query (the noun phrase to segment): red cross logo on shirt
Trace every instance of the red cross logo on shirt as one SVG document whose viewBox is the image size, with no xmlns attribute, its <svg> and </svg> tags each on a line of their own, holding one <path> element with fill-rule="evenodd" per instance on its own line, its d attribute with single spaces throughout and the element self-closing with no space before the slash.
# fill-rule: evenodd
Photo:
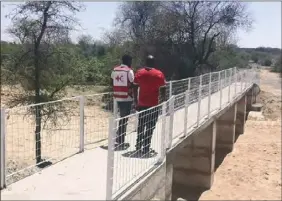
<svg viewBox="0 0 282 201">
<path fill-rule="evenodd" d="M 123 78 L 122 80 L 123 76 L 123 75 L 119 76 L 116 76 L 115 80 L 116 79 L 119 83 L 119 81 L 123 82 Z"/>
</svg>

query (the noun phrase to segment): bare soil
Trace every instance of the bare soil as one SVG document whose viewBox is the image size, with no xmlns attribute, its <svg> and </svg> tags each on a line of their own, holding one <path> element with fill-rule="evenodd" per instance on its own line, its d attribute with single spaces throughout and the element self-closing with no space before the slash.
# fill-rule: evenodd
<svg viewBox="0 0 282 201">
<path fill-rule="evenodd" d="M 246 122 L 245 133 L 239 137 L 235 145 L 234 151 L 226 156 L 223 162 L 216 171 L 213 187 L 209 191 L 205 191 L 200 197 L 199 200 L 281 200 L 281 115 L 281 80 L 278 74 L 272 73 L 267 70 L 261 70 L 261 85 L 260 83 L 261 92 L 256 101 L 263 104 L 263 114 L 265 117 L 265 121 L 259 121 L 249 120 Z"/>
</svg>

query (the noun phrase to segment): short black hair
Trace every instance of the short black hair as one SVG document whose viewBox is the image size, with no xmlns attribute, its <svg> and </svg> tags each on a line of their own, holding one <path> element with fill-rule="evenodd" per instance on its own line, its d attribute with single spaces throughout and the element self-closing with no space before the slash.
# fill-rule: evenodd
<svg viewBox="0 0 282 201">
<path fill-rule="evenodd" d="M 148 55 L 146 59 L 146 66 L 149 67 L 154 67 L 155 63 L 155 60 L 153 56 L 152 55 Z"/>
<path fill-rule="evenodd" d="M 122 56 L 122 64 L 129 66 L 131 66 L 132 61 L 132 57 L 130 55 L 126 54 Z"/>
</svg>

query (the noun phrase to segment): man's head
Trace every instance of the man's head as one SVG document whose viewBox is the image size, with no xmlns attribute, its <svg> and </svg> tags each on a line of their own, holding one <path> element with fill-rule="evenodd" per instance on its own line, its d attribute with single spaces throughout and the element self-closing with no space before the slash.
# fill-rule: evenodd
<svg viewBox="0 0 282 201">
<path fill-rule="evenodd" d="M 122 56 L 122 64 L 126 65 L 130 67 L 131 67 L 132 61 L 132 57 L 129 55 L 126 54 Z"/>
<path fill-rule="evenodd" d="M 153 68 L 155 64 L 155 61 L 153 56 L 152 55 L 148 55 L 146 59 L 146 66 L 150 68 Z"/>
</svg>

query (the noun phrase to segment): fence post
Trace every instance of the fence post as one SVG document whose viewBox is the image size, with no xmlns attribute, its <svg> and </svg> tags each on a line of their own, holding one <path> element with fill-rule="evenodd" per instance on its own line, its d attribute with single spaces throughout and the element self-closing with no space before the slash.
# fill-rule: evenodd
<svg viewBox="0 0 282 201">
<path fill-rule="evenodd" d="M 240 73 L 240 77 L 241 91 L 240 91 L 242 94 L 243 90 L 243 74 L 242 76 L 243 72 L 242 70 Z"/>
<path fill-rule="evenodd" d="M 109 118 L 108 137 L 108 143 L 107 162 L 107 169 L 106 188 L 106 200 L 112 200 L 113 186 L 113 182 L 114 164 L 114 142 L 115 130 L 114 132 L 115 126 L 115 120 L 112 116 L 111 118 Z"/>
<path fill-rule="evenodd" d="M 210 73 L 209 78 L 209 87 L 208 91 L 209 89 L 208 94 L 208 118 L 210 118 L 210 111 L 211 97 L 211 91 L 212 77 L 212 73 Z"/>
<path fill-rule="evenodd" d="M 80 141 L 79 152 L 83 152 L 84 150 L 84 108 L 85 98 L 84 96 L 80 96 L 80 101 L 79 99 L 80 105 Z"/>
<path fill-rule="evenodd" d="M 115 98 L 113 98 L 113 114 L 114 118 L 117 118 L 118 114 L 118 110 L 117 101 L 116 102 Z"/>
<path fill-rule="evenodd" d="M 5 188 L 6 186 L 6 122 L 5 124 L 6 118 L 6 110 L 3 108 L 1 108 L 1 148 L 0 146 L 1 150 L 1 189 Z"/>
<path fill-rule="evenodd" d="M 232 82 L 231 78 L 232 74 L 232 69 L 229 69 L 229 78 L 228 83 L 229 81 L 228 92 L 228 103 L 230 103 L 230 97 L 231 93 L 230 95 L 231 90 L 230 92 L 231 88 L 231 80 Z"/>
<path fill-rule="evenodd" d="M 166 102 L 164 102 L 161 109 L 162 109 L 162 121 L 161 138 L 161 155 L 159 161 L 160 164 L 165 158 L 166 154 L 166 105 L 167 107 Z"/>
<path fill-rule="evenodd" d="M 235 66 L 234 70 L 235 71 L 234 74 L 235 90 L 234 88 L 234 97 L 238 96 L 237 95 L 237 70 Z"/>
<path fill-rule="evenodd" d="M 185 112 L 184 116 L 185 114 L 184 119 L 184 135 L 182 136 L 186 136 L 187 134 L 188 117 L 189 113 L 188 111 L 189 101 L 189 86 L 188 89 L 185 93 Z"/>
<path fill-rule="evenodd" d="M 201 107 L 201 99 L 202 85 L 202 75 L 200 75 L 200 81 L 198 95 L 198 105 L 197 120 L 197 126 L 199 126 L 200 119 Z"/>
<path fill-rule="evenodd" d="M 173 95 L 169 101 L 169 109 L 170 117 L 169 126 L 169 130 L 167 142 L 167 149 L 171 148 L 172 144 L 173 129 L 174 117 L 174 104 L 175 98 Z"/>
<path fill-rule="evenodd" d="M 173 97 L 172 96 L 172 81 L 170 81 L 169 84 L 169 98 Z"/>
<path fill-rule="evenodd" d="M 222 83 L 221 74 L 222 70 L 221 72 L 220 70 L 219 75 L 220 89 L 220 110 L 222 106 Z"/>
</svg>

